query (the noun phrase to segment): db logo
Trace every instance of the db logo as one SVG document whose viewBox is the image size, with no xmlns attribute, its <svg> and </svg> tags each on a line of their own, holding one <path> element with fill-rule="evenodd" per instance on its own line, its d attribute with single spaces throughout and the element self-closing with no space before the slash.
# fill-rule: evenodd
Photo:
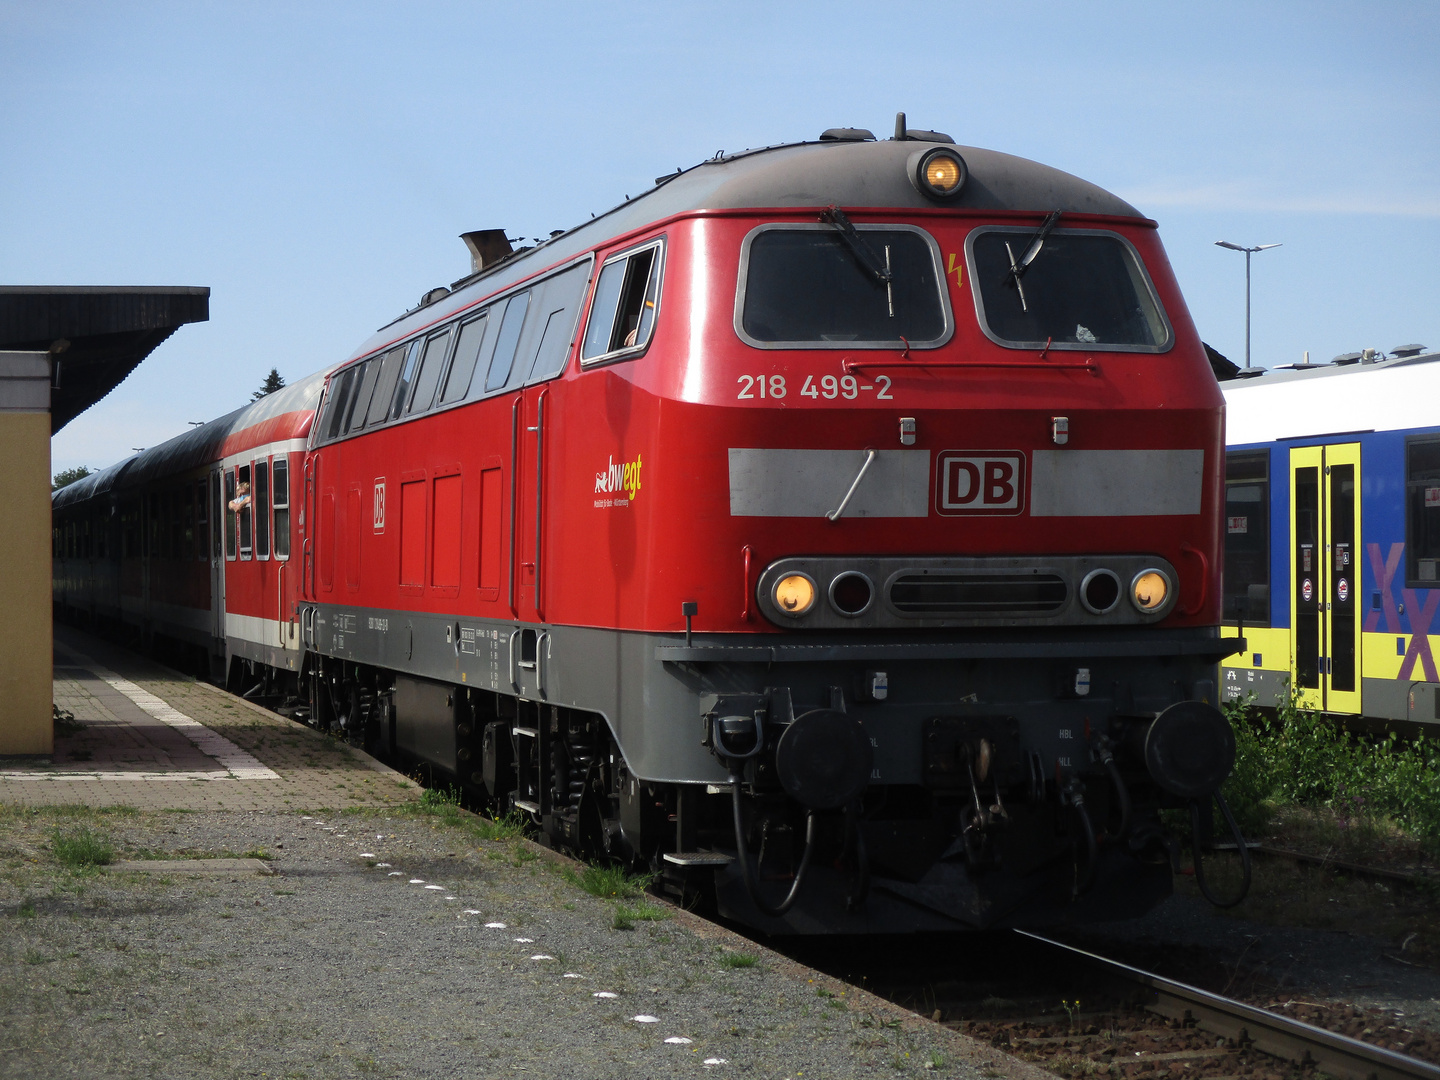
<svg viewBox="0 0 1440 1080">
<path fill-rule="evenodd" d="M 1024 510 L 1025 476 L 1025 457 L 1020 452 L 993 452 L 967 453 L 945 452 L 938 459 L 936 501 L 938 513 L 942 515 L 1018 515 Z"/>
</svg>

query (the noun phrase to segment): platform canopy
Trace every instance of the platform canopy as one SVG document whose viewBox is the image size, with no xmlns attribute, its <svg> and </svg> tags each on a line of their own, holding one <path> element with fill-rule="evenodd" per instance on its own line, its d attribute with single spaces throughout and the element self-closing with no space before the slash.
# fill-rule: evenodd
<svg viewBox="0 0 1440 1080">
<path fill-rule="evenodd" d="M 51 435 L 114 389 L 156 348 L 182 324 L 208 321 L 209 287 L 162 286 L 0 286 L 0 350 L 49 352 L 59 368 L 51 398 Z"/>
</svg>

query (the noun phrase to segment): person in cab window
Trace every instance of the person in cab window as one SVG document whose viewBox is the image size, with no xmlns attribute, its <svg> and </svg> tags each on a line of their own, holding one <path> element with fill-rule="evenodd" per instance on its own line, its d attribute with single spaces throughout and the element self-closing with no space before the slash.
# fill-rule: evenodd
<svg viewBox="0 0 1440 1080">
<path fill-rule="evenodd" d="M 245 508 L 249 507 L 251 500 L 250 485 L 248 481 L 243 481 L 238 484 L 236 497 L 229 502 L 228 506 L 231 511 L 238 512 Z"/>
</svg>

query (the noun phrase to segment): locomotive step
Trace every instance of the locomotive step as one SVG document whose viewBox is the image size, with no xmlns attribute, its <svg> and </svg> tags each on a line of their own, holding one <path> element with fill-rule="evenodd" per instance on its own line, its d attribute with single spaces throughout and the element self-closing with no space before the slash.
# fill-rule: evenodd
<svg viewBox="0 0 1440 1080">
<path fill-rule="evenodd" d="M 688 868 L 705 867 L 724 867 L 733 861 L 733 857 L 722 853 L 703 851 L 691 852 L 665 853 L 663 857 L 666 862 L 679 866 Z"/>
</svg>

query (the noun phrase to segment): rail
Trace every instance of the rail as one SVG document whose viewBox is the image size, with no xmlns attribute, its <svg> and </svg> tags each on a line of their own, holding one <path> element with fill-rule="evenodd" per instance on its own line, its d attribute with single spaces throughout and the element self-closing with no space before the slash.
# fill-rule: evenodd
<svg viewBox="0 0 1440 1080">
<path fill-rule="evenodd" d="M 1118 978 L 1144 986 L 1156 994 L 1149 1008 L 1172 1019 L 1191 1019 L 1204 1030 L 1252 1045 L 1262 1052 L 1296 1062 L 1313 1062 L 1319 1071 L 1347 1080 L 1440 1080 L 1440 1066 L 1237 1001 L 1138 969 L 1027 931 L 1017 929 L 1017 933 Z"/>
</svg>

